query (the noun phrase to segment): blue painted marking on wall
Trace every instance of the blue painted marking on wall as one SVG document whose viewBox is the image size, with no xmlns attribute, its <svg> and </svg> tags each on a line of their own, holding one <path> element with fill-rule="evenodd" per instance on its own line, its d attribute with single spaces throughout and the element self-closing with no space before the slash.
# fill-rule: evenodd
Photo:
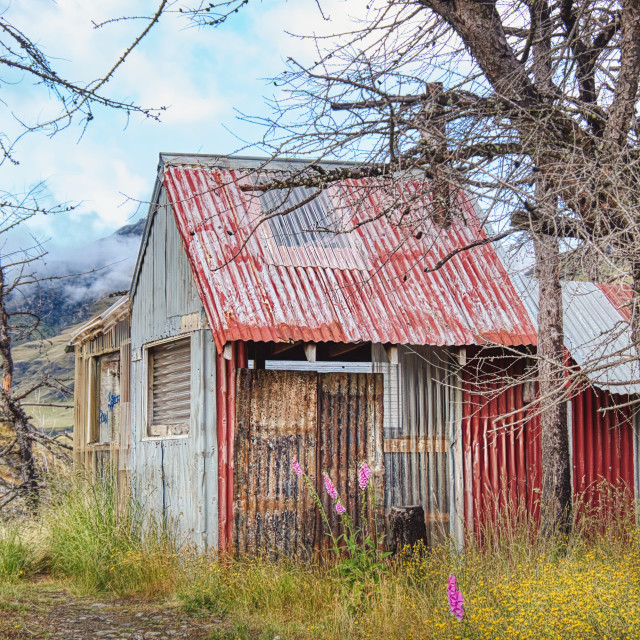
<svg viewBox="0 0 640 640">
<path fill-rule="evenodd" d="M 116 405 L 120 403 L 120 395 L 115 395 L 111 392 L 109 392 L 107 397 L 108 405 L 109 410 L 112 410 Z"/>
</svg>

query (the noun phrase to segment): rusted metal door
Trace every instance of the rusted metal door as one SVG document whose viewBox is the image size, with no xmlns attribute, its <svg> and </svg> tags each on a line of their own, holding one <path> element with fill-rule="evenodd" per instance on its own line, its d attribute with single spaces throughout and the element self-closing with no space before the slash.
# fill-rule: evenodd
<svg viewBox="0 0 640 640">
<path fill-rule="evenodd" d="M 296 458 L 311 477 L 316 476 L 317 408 L 317 374 L 313 372 L 300 372 L 239 369 L 237 379 L 234 478 L 234 546 L 239 553 L 270 551 L 285 552 L 313 546 L 315 527 L 315 508 L 312 498 L 292 470 L 291 461 Z"/>
<path fill-rule="evenodd" d="M 379 374 L 355 373 L 328 373 L 319 375 L 318 421 L 320 446 L 318 453 L 320 473 L 326 473 L 334 482 L 342 503 L 358 528 L 362 525 L 361 516 L 363 493 L 358 486 L 358 466 L 366 460 L 371 469 L 379 520 L 383 520 L 384 508 L 383 402 L 383 376 Z M 321 486 L 321 477 L 318 484 L 318 492 L 334 532 L 341 534 L 340 521 L 333 502 Z M 330 538 L 326 535 L 325 526 L 317 517 L 315 547 L 319 550 L 328 548 Z M 369 526 L 374 525 L 371 519 Z"/>
<path fill-rule="evenodd" d="M 240 369 L 237 378 L 234 478 L 234 547 L 238 553 L 276 552 L 296 555 L 326 548 L 326 536 L 310 492 L 293 472 L 291 464 L 295 457 L 309 477 L 321 498 L 332 522 L 337 524 L 334 506 L 322 488 L 322 473 L 327 473 L 335 483 L 344 504 L 357 522 L 360 517 L 361 495 L 357 488 L 357 467 L 364 459 L 372 466 L 379 505 L 383 504 L 384 472 L 382 450 L 382 377 L 378 374 L 319 374 L 315 372 Z"/>
</svg>

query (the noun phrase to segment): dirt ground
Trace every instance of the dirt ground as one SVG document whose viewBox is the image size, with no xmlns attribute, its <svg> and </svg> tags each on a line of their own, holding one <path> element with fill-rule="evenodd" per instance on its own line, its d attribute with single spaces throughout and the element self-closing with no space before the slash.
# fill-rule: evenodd
<svg viewBox="0 0 640 640">
<path fill-rule="evenodd" d="M 172 640 L 178 638 L 201 640 L 210 639 L 222 625 L 222 621 L 211 617 L 192 616 L 182 612 L 177 605 L 156 603 L 148 604 L 121 599 L 97 599 L 78 597 L 64 591 L 57 585 L 41 585 L 23 590 L 0 594 L 0 640 L 34 639 L 39 640 L 89 640 L 112 639 L 143 640 Z"/>
</svg>

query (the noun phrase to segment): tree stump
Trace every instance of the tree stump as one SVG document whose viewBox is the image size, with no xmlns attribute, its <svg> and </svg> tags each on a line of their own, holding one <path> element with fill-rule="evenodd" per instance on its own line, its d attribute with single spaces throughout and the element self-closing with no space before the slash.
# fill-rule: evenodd
<svg viewBox="0 0 640 640">
<path fill-rule="evenodd" d="M 427 540 L 427 536 L 424 509 L 421 505 L 392 507 L 389 515 L 390 533 L 388 548 L 392 553 L 400 553 L 405 546 L 412 546 L 421 540 L 426 546 Z"/>
</svg>

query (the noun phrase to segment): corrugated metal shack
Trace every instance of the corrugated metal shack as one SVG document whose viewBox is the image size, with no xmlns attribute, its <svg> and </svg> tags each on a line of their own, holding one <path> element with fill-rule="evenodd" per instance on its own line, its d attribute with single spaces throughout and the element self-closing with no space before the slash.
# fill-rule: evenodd
<svg viewBox="0 0 640 640">
<path fill-rule="evenodd" d="M 115 472 L 119 486 L 124 489 L 129 486 L 129 463 L 131 424 L 130 385 L 130 305 L 128 296 L 122 296 L 104 312 L 84 324 L 72 334 L 70 344 L 75 352 L 74 433 L 74 461 L 94 474 L 107 469 Z"/>
<path fill-rule="evenodd" d="M 295 456 L 315 479 L 330 471 L 350 507 L 357 507 L 356 464 L 366 458 L 374 470 L 381 505 L 423 504 L 432 538 L 449 531 L 462 532 L 461 438 L 462 392 L 456 376 L 460 346 L 495 343 L 524 348 L 535 343 L 535 331 L 494 249 L 484 245 L 458 255 L 437 271 L 428 272 L 448 252 L 484 236 L 472 203 L 461 193 L 455 195 L 458 214 L 447 226 L 428 222 L 429 199 L 417 183 L 392 196 L 412 204 L 411 213 L 383 216 L 390 197 L 380 182 L 349 181 L 328 189 L 313 200 L 306 188 L 258 193 L 241 188 L 301 168 L 301 163 L 282 161 L 263 167 L 261 159 L 163 155 L 132 289 L 132 462 L 134 486 L 150 490 L 149 503 L 166 517 L 177 521 L 183 533 L 198 544 L 229 549 L 322 547 L 321 526 L 290 465 Z M 266 212 L 279 212 L 292 201 L 300 207 L 257 224 Z"/>
<path fill-rule="evenodd" d="M 358 513 L 357 464 L 366 459 L 374 471 L 374 485 L 383 508 L 421 504 L 425 512 L 430 543 L 449 533 L 461 541 L 465 518 L 470 526 L 486 516 L 485 495 L 504 501 L 509 493 L 533 496 L 539 456 L 535 443 L 535 424 L 525 416 L 532 392 L 523 384 L 508 390 L 490 389 L 496 358 L 471 358 L 480 348 L 492 345 L 498 358 L 511 354 L 507 369 L 522 370 L 536 346 L 535 326 L 518 290 L 490 243 L 459 253 L 435 271 L 430 270 L 449 253 L 485 237 L 475 208 L 464 193 L 451 193 L 453 216 L 437 221 L 428 185 L 410 182 L 389 191 L 383 182 L 368 179 L 343 181 L 317 194 L 305 188 L 263 192 L 250 189 L 268 179 L 299 171 L 304 164 L 292 161 L 265 162 L 254 158 L 162 154 L 152 201 L 131 290 L 131 414 L 130 457 L 132 487 L 157 514 L 176 523 L 186 539 L 200 546 L 243 551 L 321 549 L 325 542 L 317 512 L 290 465 L 294 457 L 317 482 L 325 471 L 332 476 L 350 513 Z M 495 428 L 496 419 L 516 409 L 524 412 L 521 426 Z M 638 476 L 625 462 L 624 480 Z M 584 454 L 573 455 L 579 467 Z"/>
</svg>

